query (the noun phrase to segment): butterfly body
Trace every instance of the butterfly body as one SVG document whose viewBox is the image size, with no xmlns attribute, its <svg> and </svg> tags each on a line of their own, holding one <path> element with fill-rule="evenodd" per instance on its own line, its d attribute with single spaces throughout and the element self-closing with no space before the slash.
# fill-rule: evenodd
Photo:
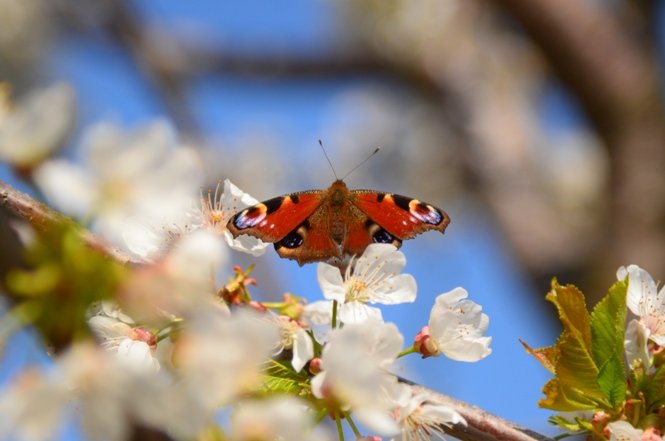
<svg viewBox="0 0 665 441">
<path fill-rule="evenodd" d="M 317 261 L 342 262 L 350 256 L 361 254 L 370 243 L 391 243 L 397 247 L 401 246 L 402 240 L 409 239 L 425 231 L 432 230 L 444 231 L 450 221 L 445 212 L 431 205 L 412 198 L 370 190 L 350 190 L 342 180 L 337 180 L 326 190 L 312 190 L 276 197 L 240 211 L 229 220 L 227 227 L 234 236 L 248 234 L 264 241 L 273 243 L 278 254 L 282 257 L 296 260 L 300 264 Z"/>
</svg>

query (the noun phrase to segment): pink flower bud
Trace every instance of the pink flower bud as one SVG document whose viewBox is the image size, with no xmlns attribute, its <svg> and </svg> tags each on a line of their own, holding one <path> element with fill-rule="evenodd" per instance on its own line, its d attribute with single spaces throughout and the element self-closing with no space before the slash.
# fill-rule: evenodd
<svg viewBox="0 0 665 441">
<path fill-rule="evenodd" d="M 422 358 L 426 358 L 432 356 L 436 356 L 440 354 L 440 351 L 439 351 L 430 335 L 429 326 L 424 326 L 419 333 L 415 336 L 414 341 L 414 346 L 417 352 L 422 353 Z"/>
<path fill-rule="evenodd" d="M 140 341 L 144 342 L 149 345 L 152 346 L 156 345 L 157 342 L 155 336 L 151 332 L 139 327 L 135 327 L 137 328 L 133 328 L 130 337 L 133 340 Z"/>
<path fill-rule="evenodd" d="M 315 357 L 310 361 L 309 366 L 309 372 L 313 375 L 315 375 L 321 372 L 321 362 L 322 364 L 321 358 Z"/>
</svg>

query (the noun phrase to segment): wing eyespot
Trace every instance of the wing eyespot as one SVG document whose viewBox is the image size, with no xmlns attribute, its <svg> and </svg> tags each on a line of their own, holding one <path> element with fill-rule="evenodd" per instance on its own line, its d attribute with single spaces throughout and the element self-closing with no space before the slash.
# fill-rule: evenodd
<svg viewBox="0 0 665 441">
<path fill-rule="evenodd" d="M 395 239 L 395 237 L 393 236 L 385 230 L 384 229 L 380 229 L 374 233 L 372 237 L 373 242 L 376 243 L 392 243 Z"/>
<path fill-rule="evenodd" d="M 262 204 L 259 204 L 252 207 L 246 209 L 236 215 L 233 219 L 233 225 L 239 230 L 250 228 L 255 226 L 265 219 L 266 215 L 266 206 Z"/>
<path fill-rule="evenodd" d="M 300 247 L 304 243 L 304 239 L 302 235 L 297 231 L 293 231 L 286 236 L 281 240 L 275 244 L 275 248 L 283 248 L 294 249 Z"/>
</svg>

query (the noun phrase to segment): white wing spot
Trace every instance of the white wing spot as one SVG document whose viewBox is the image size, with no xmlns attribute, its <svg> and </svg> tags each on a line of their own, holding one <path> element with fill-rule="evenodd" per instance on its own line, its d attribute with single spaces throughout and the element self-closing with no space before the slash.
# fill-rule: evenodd
<svg viewBox="0 0 665 441">
<path fill-rule="evenodd" d="M 259 226 L 262 227 L 266 225 L 267 224 L 267 220 L 264 219 L 264 220 L 259 223 Z"/>
</svg>

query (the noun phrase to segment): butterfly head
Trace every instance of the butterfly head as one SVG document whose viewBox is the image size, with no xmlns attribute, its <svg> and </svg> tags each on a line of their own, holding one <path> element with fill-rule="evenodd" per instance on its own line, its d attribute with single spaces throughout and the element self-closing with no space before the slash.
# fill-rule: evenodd
<svg viewBox="0 0 665 441">
<path fill-rule="evenodd" d="M 338 179 L 331 185 L 330 190 L 330 201 L 333 206 L 339 206 L 343 204 L 348 197 L 349 191 L 346 185 L 343 181 Z"/>
</svg>

